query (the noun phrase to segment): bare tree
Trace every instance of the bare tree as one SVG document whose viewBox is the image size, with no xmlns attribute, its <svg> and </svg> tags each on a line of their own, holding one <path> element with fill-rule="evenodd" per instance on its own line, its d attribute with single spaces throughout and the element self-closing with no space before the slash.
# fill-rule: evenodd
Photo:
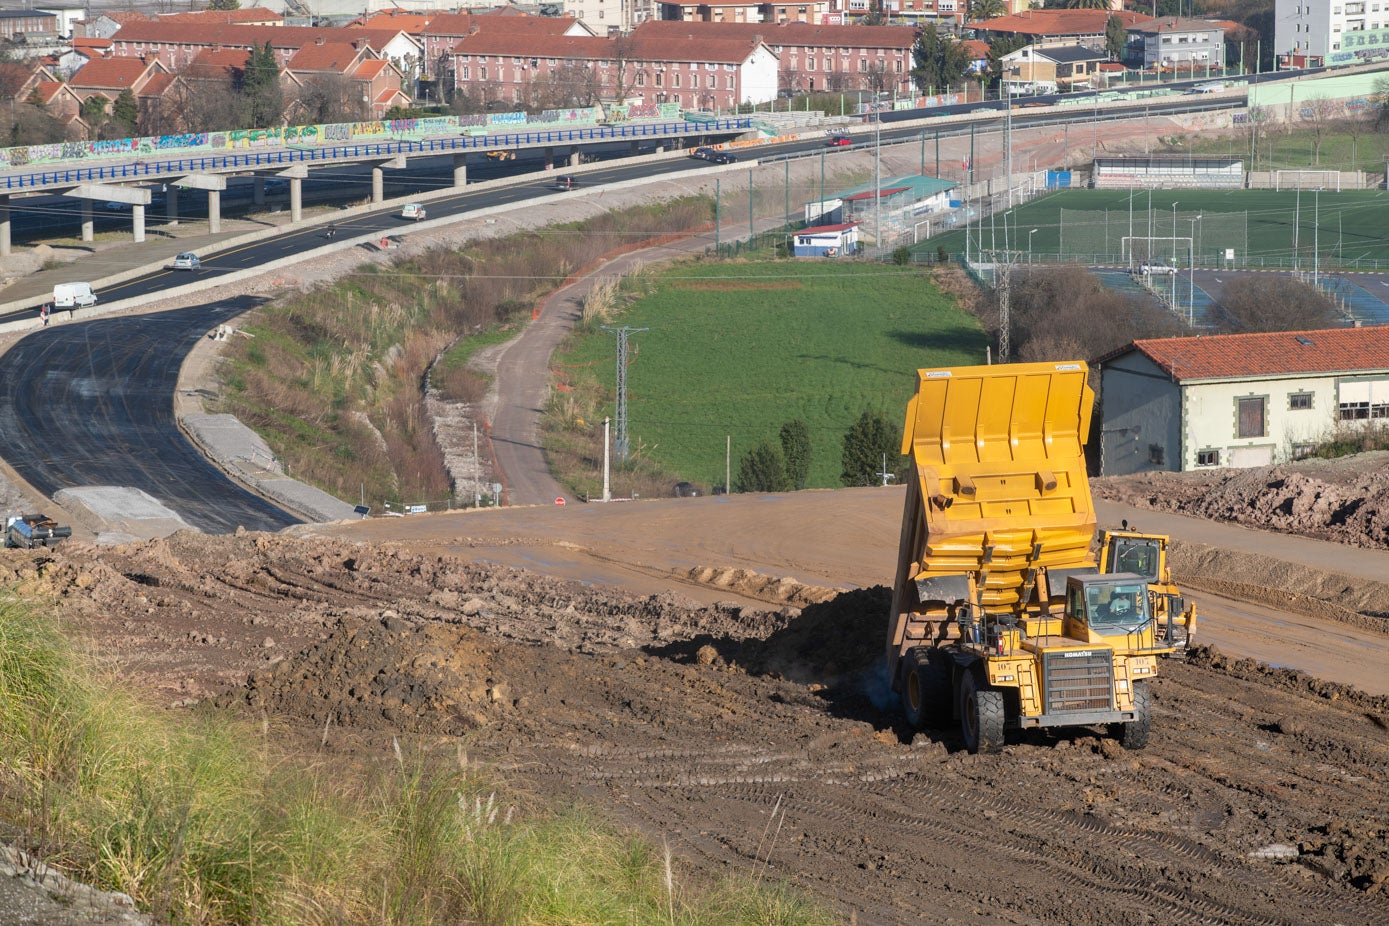
<svg viewBox="0 0 1389 926">
<path fill-rule="evenodd" d="M 1339 102 L 1320 97 L 1307 99 L 1300 112 L 1302 121 L 1309 130 L 1312 137 L 1314 165 L 1320 165 L 1320 150 L 1326 134 L 1331 130 L 1334 122 L 1344 115 L 1344 106 Z"/>
<path fill-rule="evenodd" d="M 236 92 L 230 76 L 218 77 L 192 76 L 183 73 L 169 87 L 161 97 L 157 105 L 142 113 L 141 130 L 143 134 L 164 134 L 176 132 L 210 132 L 246 124 L 247 108 L 244 98 Z"/>
<path fill-rule="evenodd" d="M 885 62 L 877 62 L 871 65 L 864 79 L 864 88 L 879 93 L 892 89 L 895 83 L 892 75 Z"/>
<path fill-rule="evenodd" d="M 79 129 L 65 125 L 42 108 L 28 103 L 0 107 L 0 145 L 17 146 L 51 143 L 71 140 L 81 133 Z"/>
<path fill-rule="evenodd" d="M 600 90 L 596 76 L 591 68 L 581 64 L 571 63 L 556 68 L 534 85 L 535 105 L 541 109 L 557 109 L 588 106 L 596 101 Z"/>
<path fill-rule="evenodd" d="M 1338 323 L 1338 312 L 1332 301 L 1318 289 L 1301 281 L 1282 276 L 1255 274 L 1231 280 L 1220 295 L 1218 306 L 1225 319 L 1226 327 L 1233 331 L 1250 332 L 1304 330 L 1332 327 Z"/>
<path fill-rule="evenodd" d="M 366 118 L 369 113 L 368 102 L 362 99 L 362 85 L 338 74 L 324 74 L 310 77 L 299 90 L 296 101 L 301 122 L 308 124 L 358 121 Z"/>
</svg>

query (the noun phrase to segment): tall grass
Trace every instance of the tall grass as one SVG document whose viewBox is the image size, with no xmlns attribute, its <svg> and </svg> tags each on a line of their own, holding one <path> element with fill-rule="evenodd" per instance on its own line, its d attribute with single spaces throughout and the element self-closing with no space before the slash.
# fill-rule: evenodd
<svg viewBox="0 0 1389 926">
<path fill-rule="evenodd" d="M 262 435 L 295 477 L 343 498 L 366 497 L 392 503 L 448 498 L 452 489 L 423 407 L 423 387 L 432 365 L 440 360 L 440 386 L 452 399 L 475 400 L 486 388 L 486 381 L 460 370 L 467 354 L 495 333 L 528 319 L 535 303 L 571 275 L 604 257 L 650 240 L 706 227 L 714 213 L 711 199 L 691 197 L 660 204 L 639 206 L 572 223 L 473 244 L 467 250 L 437 250 L 390 267 L 363 266 L 348 277 L 258 311 L 244 329 L 252 337 L 236 341 L 226 354 L 222 410 L 233 414 Z"/>
<path fill-rule="evenodd" d="M 10 596 L 0 602 L 0 817 L 34 855 L 84 881 L 128 893 L 162 922 L 177 924 L 374 924 L 621 924 L 678 923 L 815 924 L 833 922 L 830 916 L 788 889 L 741 879 L 707 893 L 675 880 L 648 842 L 613 830 L 572 808 L 556 814 L 517 799 L 454 756 L 401 750 L 358 764 L 323 755 L 287 753 L 288 735 L 266 724 L 258 730 L 216 712 L 192 716 L 152 710 L 93 669 L 36 609 Z"/>
</svg>

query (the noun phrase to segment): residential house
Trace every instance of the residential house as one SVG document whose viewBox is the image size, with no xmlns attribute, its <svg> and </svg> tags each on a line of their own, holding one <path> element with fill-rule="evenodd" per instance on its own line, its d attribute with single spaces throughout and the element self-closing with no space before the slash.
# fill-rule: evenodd
<svg viewBox="0 0 1389 926">
<path fill-rule="evenodd" d="M 22 41 L 25 36 L 34 34 L 55 35 L 58 31 L 58 16 L 49 11 L 33 9 L 18 9 L 14 10 L 0 10 L 0 40 L 9 41 Z"/>
<path fill-rule="evenodd" d="M 1002 70 L 1002 82 L 1005 92 L 1014 94 L 1047 93 L 1090 88 L 1094 85 L 1101 65 L 1109 59 L 1108 52 L 1077 44 L 1060 45 L 1028 45 L 1001 57 L 1000 62 Z"/>
<path fill-rule="evenodd" d="M 112 45 L 109 39 L 73 38 L 70 48 L 56 57 L 56 71 L 66 79 L 93 59 L 110 56 Z"/>
<path fill-rule="evenodd" d="M 640 24 L 658 18 L 657 0 L 562 0 L 563 16 L 575 18 L 595 34 L 607 34 L 614 31 L 627 33 Z"/>
<path fill-rule="evenodd" d="M 1380 0 L 1347 2 L 1335 0 L 1274 0 L 1274 46 L 1281 66 L 1347 65 L 1389 57 L 1389 4 Z"/>
<path fill-rule="evenodd" d="M 60 37 L 71 37 L 75 35 L 76 23 L 80 21 L 87 15 L 86 8 L 82 5 L 67 5 L 47 3 L 37 8 L 44 12 L 53 14 L 57 21 L 55 31 Z"/>
<path fill-rule="evenodd" d="M 1140 340 L 1100 359 L 1102 402 L 1100 433 L 1102 475 L 1122 475 L 1150 471 L 1183 471 L 1214 467 L 1246 467 L 1274 464 L 1299 456 L 1338 429 L 1357 429 L 1374 424 L 1389 424 L 1389 326 Z"/>
<path fill-rule="evenodd" d="M 779 23 L 828 24 L 826 19 L 837 7 L 837 0 L 806 0 L 798 3 L 781 1 L 762 4 L 762 22 Z"/>
<path fill-rule="evenodd" d="M 124 26 L 134 22 L 150 22 L 152 18 L 137 11 L 106 11 L 97 16 L 75 22 L 74 26 L 73 37 L 96 38 L 109 39 Z"/>
<path fill-rule="evenodd" d="M 659 20 L 667 21 L 723 23 L 763 23 L 762 4 L 756 0 L 663 0 L 658 5 Z"/>
<path fill-rule="evenodd" d="M 37 106 L 67 127 L 71 137 L 86 138 L 90 128 L 81 116 L 82 97 L 65 82 L 49 79 L 41 79 L 23 97 L 24 101 Z"/>
<path fill-rule="evenodd" d="M 121 57 L 113 56 L 90 61 L 69 78 L 68 84 L 83 102 L 94 96 L 100 96 L 113 102 L 127 89 L 137 96 L 155 75 L 169 72 L 169 68 L 157 59 L 144 60 L 134 57 Z"/>
<path fill-rule="evenodd" d="M 1033 44 L 1078 44 L 1098 50 L 1106 49 L 1106 27 L 1111 16 L 1117 16 L 1126 30 L 1153 18 L 1145 14 L 1123 10 L 1055 9 L 1029 9 L 1022 12 L 968 24 L 968 28 L 974 30 L 979 38 L 987 40 L 996 37 L 1023 37 Z"/>
<path fill-rule="evenodd" d="M 990 49 L 988 43 L 977 39 L 962 40 L 961 45 L 965 52 L 969 63 L 968 72 L 979 74 L 986 71 L 989 66 Z"/>
<path fill-rule="evenodd" d="M 402 74 L 388 61 L 376 57 L 366 45 L 361 43 L 326 42 L 302 46 L 283 67 L 287 81 L 301 87 L 321 79 L 339 79 L 351 83 L 353 102 L 360 102 L 362 117 L 380 119 L 392 106 L 408 106 L 411 98 L 402 89 Z"/>
<path fill-rule="evenodd" d="M 482 31 L 457 43 L 452 64 L 456 90 L 507 103 L 524 103 L 555 80 L 570 88 L 579 74 L 585 75 L 593 98 L 637 100 L 650 104 L 675 103 L 687 108 L 713 110 L 766 101 L 776 97 L 777 57 L 757 38 L 711 38 L 694 43 L 681 38 L 642 34 L 640 29 L 628 36 L 606 37 L 578 36 L 530 36 Z"/>
<path fill-rule="evenodd" d="M 1163 17 L 1129 27 L 1128 31 L 1132 58 L 1141 60 L 1141 65 L 1146 68 L 1156 67 L 1181 70 L 1224 65 L 1225 57 L 1224 27 L 1220 23 L 1188 18 Z"/>
<path fill-rule="evenodd" d="M 866 90 L 907 94 L 911 92 L 912 51 L 917 39 L 916 29 L 888 26 L 850 26 L 816 25 L 792 22 L 777 24 L 697 23 L 661 21 L 646 23 L 632 32 L 633 37 L 659 37 L 681 40 L 695 46 L 714 38 L 755 39 L 765 43 L 779 59 L 778 87 L 787 92 Z"/>
</svg>

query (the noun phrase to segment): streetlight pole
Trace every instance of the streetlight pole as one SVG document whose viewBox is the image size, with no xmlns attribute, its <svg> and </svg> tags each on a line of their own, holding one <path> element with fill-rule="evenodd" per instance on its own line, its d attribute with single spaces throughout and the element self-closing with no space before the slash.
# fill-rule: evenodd
<svg viewBox="0 0 1389 926">
<path fill-rule="evenodd" d="M 1174 201 L 1172 205 L 1173 215 L 1173 265 L 1175 268 L 1178 264 L 1177 255 L 1177 237 L 1176 233 L 1177 229 L 1177 207 L 1178 203 Z"/>
<path fill-rule="evenodd" d="M 1028 261 L 1029 267 L 1033 262 L 1032 237 L 1038 230 L 1037 228 L 1032 228 L 1028 234 Z"/>
</svg>

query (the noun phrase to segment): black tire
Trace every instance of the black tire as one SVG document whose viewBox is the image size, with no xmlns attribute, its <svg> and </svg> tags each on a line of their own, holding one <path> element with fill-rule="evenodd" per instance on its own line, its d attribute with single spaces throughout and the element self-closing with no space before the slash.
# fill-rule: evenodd
<svg viewBox="0 0 1389 926">
<path fill-rule="evenodd" d="M 1004 743 L 1005 710 L 1002 693 L 988 688 L 980 682 L 975 672 L 968 670 L 963 672 L 960 684 L 960 702 L 961 729 L 967 750 L 972 754 L 983 753 L 996 753 L 1002 750 Z"/>
<path fill-rule="evenodd" d="M 1134 750 L 1143 749 L 1148 744 L 1151 727 L 1151 691 L 1147 682 L 1135 682 L 1133 686 L 1134 705 L 1137 717 L 1132 721 L 1112 725 L 1115 737 L 1124 748 Z"/>
<path fill-rule="evenodd" d="M 914 730 L 937 725 L 948 718 L 951 689 L 951 665 L 943 652 L 930 647 L 914 647 L 903 658 L 904 665 L 900 689 L 901 703 L 908 722 Z"/>
</svg>

